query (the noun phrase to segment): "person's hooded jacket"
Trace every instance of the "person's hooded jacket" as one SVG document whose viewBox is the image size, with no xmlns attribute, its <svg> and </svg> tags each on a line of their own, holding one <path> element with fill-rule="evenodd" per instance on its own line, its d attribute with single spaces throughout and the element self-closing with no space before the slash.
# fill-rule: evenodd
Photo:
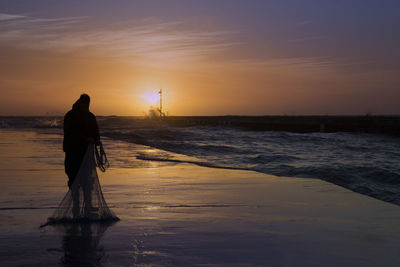
<svg viewBox="0 0 400 267">
<path fill-rule="evenodd" d="M 90 142 L 97 144 L 101 141 L 100 140 L 99 131 L 95 115 L 90 112 L 88 107 L 82 107 L 85 105 L 80 105 L 79 100 L 74 103 L 72 108 L 64 117 L 64 130 L 63 151 L 65 152 L 77 149 L 81 149 L 83 147 L 87 147 Z"/>
</svg>

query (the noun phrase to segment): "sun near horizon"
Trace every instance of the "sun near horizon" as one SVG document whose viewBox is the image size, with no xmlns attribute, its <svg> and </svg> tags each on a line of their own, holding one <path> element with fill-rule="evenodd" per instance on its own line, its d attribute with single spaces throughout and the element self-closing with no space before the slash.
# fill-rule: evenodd
<svg viewBox="0 0 400 267">
<path fill-rule="evenodd" d="M 47 1 L 0 2 L 0 56 L 2 63 L 0 69 L 0 115 L 37 115 L 65 113 L 84 89 L 93 99 L 92 110 L 99 115 L 143 115 L 156 100 L 157 88 L 165 88 L 165 106 L 171 115 L 247 115 L 400 114 L 400 106 L 396 103 L 400 96 L 400 54 L 397 48 L 400 44 L 398 15 L 399 5 L 397 1 L 355 1 L 338 4 L 326 1 L 304 1 L 300 4 L 287 1 L 274 2 L 262 1 L 246 3 L 242 1 L 216 2 L 192 1 L 133 1 L 99 2 L 94 6 L 89 0 L 73 4 L 66 1 L 51 3 Z"/>
</svg>

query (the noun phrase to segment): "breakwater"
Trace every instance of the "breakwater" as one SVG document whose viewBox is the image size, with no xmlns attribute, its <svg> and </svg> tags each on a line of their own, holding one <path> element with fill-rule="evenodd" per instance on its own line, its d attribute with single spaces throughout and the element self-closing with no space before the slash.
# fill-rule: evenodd
<svg viewBox="0 0 400 267">
<path fill-rule="evenodd" d="M 324 132 L 328 133 L 337 132 L 370 133 L 395 135 L 400 137 L 400 116 L 170 116 L 159 119 L 147 119 L 142 117 L 122 116 L 98 116 L 99 128 L 120 127 L 124 126 L 130 128 L 156 127 L 157 125 L 166 123 L 167 125 L 180 127 L 205 125 L 206 126 L 236 127 L 248 130 L 259 131 L 280 131 L 298 133 Z M 0 116 L 0 128 L 62 128 L 63 116 Z"/>
<path fill-rule="evenodd" d="M 372 133 L 397 135 L 400 136 L 400 116 L 170 116 L 162 119 L 172 126 L 208 125 L 215 126 L 242 127 L 249 130 L 262 131 L 283 131 L 300 133 L 321 132 L 349 132 Z"/>
</svg>

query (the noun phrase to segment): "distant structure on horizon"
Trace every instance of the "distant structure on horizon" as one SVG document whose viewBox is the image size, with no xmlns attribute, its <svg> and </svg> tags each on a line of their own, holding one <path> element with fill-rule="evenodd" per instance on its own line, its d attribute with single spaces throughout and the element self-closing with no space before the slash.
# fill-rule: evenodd
<svg viewBox="0 0 400 267">
<path fill-rule="evenodd" d="M 158 113 L 159 111 L 159 117 L 161 118 L 166 116 L 164 112 L 162 110 L 162 90 L 161 87 L 158 93 L 160 95 L 159 104 Z"/>
</svg>

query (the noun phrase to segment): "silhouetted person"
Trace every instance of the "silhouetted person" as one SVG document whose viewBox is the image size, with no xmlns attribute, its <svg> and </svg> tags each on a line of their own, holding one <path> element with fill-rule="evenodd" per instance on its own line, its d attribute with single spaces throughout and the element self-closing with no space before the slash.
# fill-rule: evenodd
<svg viewBox="0 0 400 267">
<path fill-rule="evenodd" d="M 63 149 L 65 153 L 65 171 L 69 179 L 68 182 L 68 186 L 71 187 L 78 172 L 89 143 L 100 144 L 100 139 L 98 127 L 95 115 L 89 111 L 90 97 L 86 94 L 82 94 L 78 100 L 74 103 L 72 108 L 64 117 L 64 132 Z"/>
</svg>

